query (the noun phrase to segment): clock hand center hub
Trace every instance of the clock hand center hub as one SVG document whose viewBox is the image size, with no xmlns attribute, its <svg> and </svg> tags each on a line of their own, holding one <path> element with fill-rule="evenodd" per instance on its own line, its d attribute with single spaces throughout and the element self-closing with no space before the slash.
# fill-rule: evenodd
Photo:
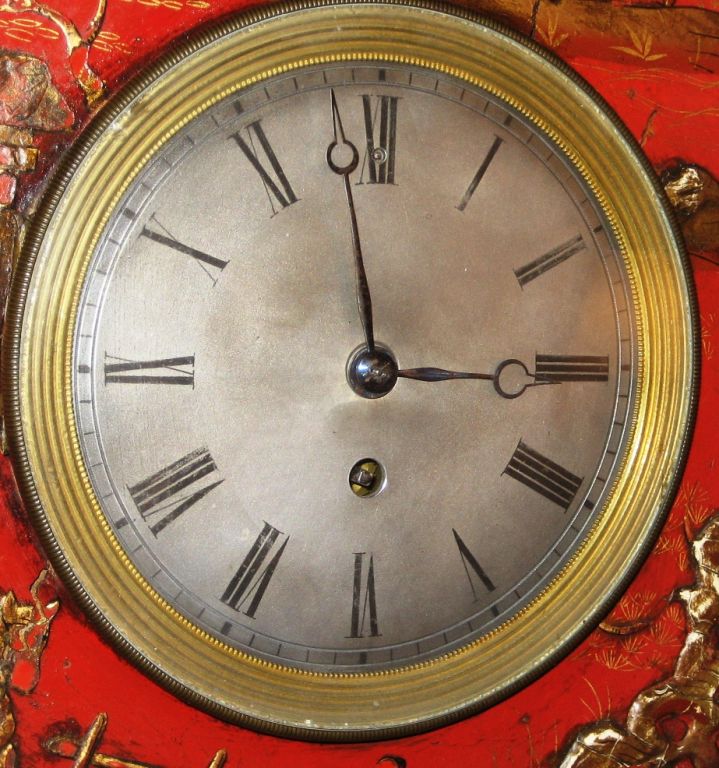
<svg viewBox="0 0 719 768">
<path fill-rule="evenodd" d="M 398 365 L 395 357 L 387 347 L 376 344 L 372 350 L 363 345 L 354 350 L 349 358 L 346 369 L 347 381 L 354 392 L 362 397 L 369 399 L 374 399 L 385 396 L 394 388 L 397 380 Z"/>
</svg>

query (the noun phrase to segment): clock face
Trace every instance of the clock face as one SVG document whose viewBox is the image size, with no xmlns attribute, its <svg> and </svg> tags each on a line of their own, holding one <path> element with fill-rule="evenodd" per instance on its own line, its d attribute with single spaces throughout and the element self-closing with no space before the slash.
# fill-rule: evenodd
<svg viewBox="0 0 719 768">
<path fill-rule="evenodd" d="M 291 737 L 342 740 L 390 737 L 444 724 L 511 694 L 571 648 L 616 599 L 651 545 L 679 475 L 694 411 L 696 319 L 682 252 L 645 161 L 598 98 L 533 45 L 480 20 L 423 6 L 353 3 L 268 11 L 226 21 L 160 60 L 97 116 L 51 185 L 18 270 L 7 316 L 5 418 L 23 493 L 55 568 L 106 636 L 159 683 L 219 717 Z"/>
<path fill-rule="evenodd" d="M 177 132 L 140 171 L 110 215 L 87 271 L 74 335 L 73 402 L 84 461 L 98 501 L 124 552 L 148 584 L 183 616 L 226 644 L 268 660 L 317 671 L 384 669 L 433 658 L 483 636 L 518 613 L 551 583 L 581 546 L 614 481 L 633 398 L 637 361 L 628 280 L 620 252 L 596 197 L 564 154 L 526 118 L 480 89 L 418 66 L 344 64 L 310 69 L 273 79 L 220 101 Z M 377 347 L 400 372 L 396 382 L 373 393 L 353 384 L 356 361 L 369 347 L 358 310 L 353 234 L 363 259 Z M 480 374 L 484 378 L 451 378 L 449 372 Z"/>
</svg>

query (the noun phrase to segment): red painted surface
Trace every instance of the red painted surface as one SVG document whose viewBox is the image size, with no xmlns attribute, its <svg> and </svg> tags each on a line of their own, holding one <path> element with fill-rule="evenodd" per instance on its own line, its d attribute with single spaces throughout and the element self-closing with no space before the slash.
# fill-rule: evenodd
<svg viewBox="0 0 719 768">
<path fill-rule="evenodd" d="M 550 766 L 581 725 L 609 716 L 623 723 L 628 707 L 641 688 L 668 675 L 685 636 L 682 607 L 667 600 L 675 587 L 692 581 L 686 540 L 719 505 L 717 418 L 719 410 L 719 269 L 703 258 L 693 258 L 702 321 L 703 363 L 698 421 L 679 496 L 652 555 L 611 616 L 612 624 L 642 623 L 643 629 L 627 636 L 597 630 L 562 663 L 520 693 L 483 714 L 429 734 L 391 742 L 347 746 L 306 744 L 264 736 L 222 723 L 181 703 L 127 664 L 95 634 L 59 583 L 57 589 L 61 602 L 43 658 L 39 683 L 31 694 L 11 693 L 17 727 L 15 738 L 22 768 L 70 763 L 43 751 L 42 740 L 59 732 L 82 734 L 99 712 L 108 712 L 109 724 L 100 748 L 103 753 L 163 766 L 204 767 L 219 748 L 228 750 L 228 768 L 298 766 L 363 768 L 380 764 L 393 765 L 390 755 L 403 757 L 410 768 L 469 765 L 490 768 Z M 618 112 L 659 169 L 676 157 L 701 165 L 719 179 L 719 77 L 712 71 L 719 63 L 714 52 L 697 63 L 695 49 L 661 54 L 665 39 L 644 40 L 637 53 L 626 53 L 635 43 L 619 16 L 610 33 L 588 29 L 583 37 L 574 34 L 562 39 L 562 17 L 553 32 L 550 16 L 537 29 L 552 36 L 556 51 L 586 77 Z M 52 19 L 28 9 L 32 0 L 0 1 L 0 46 L 45 60 L 61 98 L 54 111 L 54 122 L 34 125 L 39 169 L 18 174 L 20 189 L 15 205 L 23 211 L 74 130 L 68 130 L 72 110 L 76 127 L 83 123 L 89 111 L 85 94 L 100 87 L 100 79 L 111 93 L 128 75 L 185 30 L 243 5 L 235 0 L 109 0 L 101 31 L 92 43 L 70 52 Z M 0 459 L 0 592 L 12 588 L 21 600 L 29 600 L 29 587 L 45 565 L 16 493 L 8 460 Z M 89 39 L 97 0 L 46 0 L 43 6 L 59 9 L 83 37 Z M 11 102 L 12 93 L 32 93 L 30 89 L 12 90 L 7 76 L 0 72 L 0 124 L 13 125 L 23 110 Z M 675 4 L 719 12 L 719 1 L 695 1 Z M 6 178 L 0 175 L 0 207 L 13 197 Z M 612 2 L 617 11 L 632 3 Z M 533 4 L 527 1 L 527 19 Z"/>
</svg>

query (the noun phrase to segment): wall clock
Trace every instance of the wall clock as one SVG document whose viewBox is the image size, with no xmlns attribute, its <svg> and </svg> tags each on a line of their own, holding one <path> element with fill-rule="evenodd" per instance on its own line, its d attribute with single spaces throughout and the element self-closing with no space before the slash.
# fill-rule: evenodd
<svg viewBox="0 0 719 768">
<path fill-rule="evenodd" d="M 105 634 L 151 677 L 212 715 L 273 733 L 317 740 L 370 740 L 436 727 L 493 704 L 528 683 L 580 640 L 623 590 L 656 535 L 678 481 L 692 420 L 697 370 L 695 308 L 681 248 L 652 176 L 625 131 L 587 88 L 535 48 L 494 25 L 440 8 L 362 4 L 262 11 L 213 29 L 163 59 L 107 107 L 68 157 L 36 218 L 12 296 L 5 355 L 8 424 L 20 482 L 56 569 Z"/>
</svg>

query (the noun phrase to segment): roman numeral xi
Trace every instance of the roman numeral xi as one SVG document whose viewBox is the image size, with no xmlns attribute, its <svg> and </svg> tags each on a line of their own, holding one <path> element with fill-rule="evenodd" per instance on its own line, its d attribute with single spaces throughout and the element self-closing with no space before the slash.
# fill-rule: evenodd
<svg viewBox="0 0 719 768">
<path fill-rule="evenodd" d="M 153 474 L 144 480 L 127 488 L 143 520 L 150 523 L 150 530 L 155 536 L 197 503 L 215 488 L 222 483 L 223 479 L 206 479 L 218 469 L 207 448 L 201 448 L 187 454 L 177 461 Z"/>
<path fill-rule="evenodd" d="M 272 209 L 273 216 L 279 212 L 276 203 L 282 209 L 287 208 L 298 200 L 282 167 L 265 133 L 260 120 L 256 120 L 248 125 L 245 130 L 247 138 L 244 137 L 242 131 L 238 131 L 231 136 L 236 142 L 247 159 L 259 176 L 262 182 Z M 260 159 L 263 154 L 265 159 Z"/>
</svg>

